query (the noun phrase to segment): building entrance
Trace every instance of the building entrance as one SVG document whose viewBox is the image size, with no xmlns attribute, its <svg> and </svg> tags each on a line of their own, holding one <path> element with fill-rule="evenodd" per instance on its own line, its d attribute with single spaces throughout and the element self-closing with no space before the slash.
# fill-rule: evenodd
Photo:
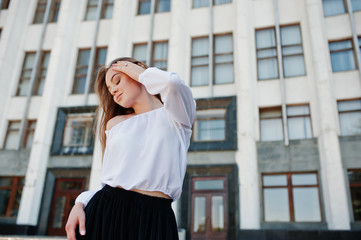
<svg viewBox="0 0 361 240">
<path fill-rule="evenodd" d="M 192 179 L 192 198 L 191 219 L 191 239 L 215 239 L 219 240 L 227 238 L 228 223 L 227 219 L 226 182 L 226 177 L 196 177 Z"/>
<path fill-rule="evenodd" d="M 53 196 L 50 219 L 48 227 L 48 235 L 55 236 L 65 236 L 66 234 L 65 229 L 65 225 L 71 209 L 75 202 L 76 197 L 84 190 L 85 178 L 56 178 L 55 188 Z"/>
</svg>

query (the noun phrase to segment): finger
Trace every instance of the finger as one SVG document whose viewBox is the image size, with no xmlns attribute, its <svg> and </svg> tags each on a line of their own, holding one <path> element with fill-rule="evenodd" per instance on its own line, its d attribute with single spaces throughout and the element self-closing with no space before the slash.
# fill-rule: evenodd
<svg viewBox="0 0 361 240">
<path fill-rule="evenodd" d="M 68 240 L 76 240 L 75 230 L 72 226 L 71 228 L 68 228 L 66 229 L 67 237 Z"/>
<path fill-rule="evenodd" d="M 79 231 L 80 235 L 84 236 L 86 233 L 85 223 L 85 219 L 84 217 L 80 217 L 79 220 Z"/>
</svg>

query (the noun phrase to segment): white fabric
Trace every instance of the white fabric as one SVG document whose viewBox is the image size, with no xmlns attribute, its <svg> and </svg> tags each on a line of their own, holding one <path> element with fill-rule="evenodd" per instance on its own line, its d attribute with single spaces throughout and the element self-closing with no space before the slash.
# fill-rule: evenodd
<svg viewBox="0 0 361 240">
<path fill-rule="evenodd" d="M 111 128 L 109 131 L 105 131 L 107 136 L 106 147 L 103 159 L 103 164 L 101 180 L 102 186 L 107 185 L 114 187 L 120 186 L 126 190 L 137 189 L 149 191 L 160 191 L 170 196 L 174 201 L 179 198 L 182 190 L 182 186 L 187 164 L 187 152 L 190 142 L 192 124 L 195 116 L 196 107 L 190 88 L 186 86 L 177 74 L 163 71 L 156 68 L 149 68 L 139 76 L 139 80 L 146 88 L 149 93 L 154 95 L 160 93 L 164 106 L 160 108 L 141 114 L 136 115 L 119 123 Z M 76 198 L 76 203 L 81 202 L 86 205 L 95 193 L 94 191 L 85 191 Z"/>
</svg>

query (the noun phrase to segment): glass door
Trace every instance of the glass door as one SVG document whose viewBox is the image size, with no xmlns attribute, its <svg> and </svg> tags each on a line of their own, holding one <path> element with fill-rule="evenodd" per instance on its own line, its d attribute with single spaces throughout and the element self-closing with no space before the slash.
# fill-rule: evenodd
<svg viewBox="0 0 361 240">
<path fill-rule="evenodd" d="M 55 190 L 53 197 L 51 212 L 49 224 L 48 229 L 48 235 L 57 236 L 65 236 L 66 234 L 65 229 L 65 225 L 71 209 L 75 202 L 76 197 L 84 190 L 84 186 L 85 178 L 60 178 L 56 180 Z"/>
<path fill-rule="evenodd" d="M 225 178 L 221 178 L 194 178 L 192 182 L 192 206 L 191 239 L 226 239 L 227 235 L 227 217 L 226 194 L 226 182 Z"/>
</svg>

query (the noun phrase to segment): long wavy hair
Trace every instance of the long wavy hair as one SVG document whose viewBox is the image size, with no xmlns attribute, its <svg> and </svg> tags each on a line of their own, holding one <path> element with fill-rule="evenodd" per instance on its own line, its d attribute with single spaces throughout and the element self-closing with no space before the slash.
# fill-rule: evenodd
<svg viewBox="0 0 361 240">
<path fill-rule="evenodd" d="M 95 128 L 94 129 L 95 135 L 97 135 L 96 133 L 98 130 L 98 136 L 99 136 L 102 148 L 102 155 L 103 157 L 106 145 L 106 137 L 105 133 L 107 122 L 112 118 L 119 115 L 124 115 L 134 113 L 134 108 L 125 108 L 114 102 L 112 94 L 109 91 L 105 82 L 105 77 L 107 72 L 111 66 L 113 64 L 119 61 L 128 61 L 137 64 L 146 69 L 149 67 L 147 65 L 135 59 L 127 57 L 122 57 L 113 60 L 108 67 L 103 66 L 99 69 L 95 83 L 95 89 L 97 94 L 99 98 L 100 104 L 96 110 Z M 156 96 L 160 99 L 159 95 Z"/>
</svg>

